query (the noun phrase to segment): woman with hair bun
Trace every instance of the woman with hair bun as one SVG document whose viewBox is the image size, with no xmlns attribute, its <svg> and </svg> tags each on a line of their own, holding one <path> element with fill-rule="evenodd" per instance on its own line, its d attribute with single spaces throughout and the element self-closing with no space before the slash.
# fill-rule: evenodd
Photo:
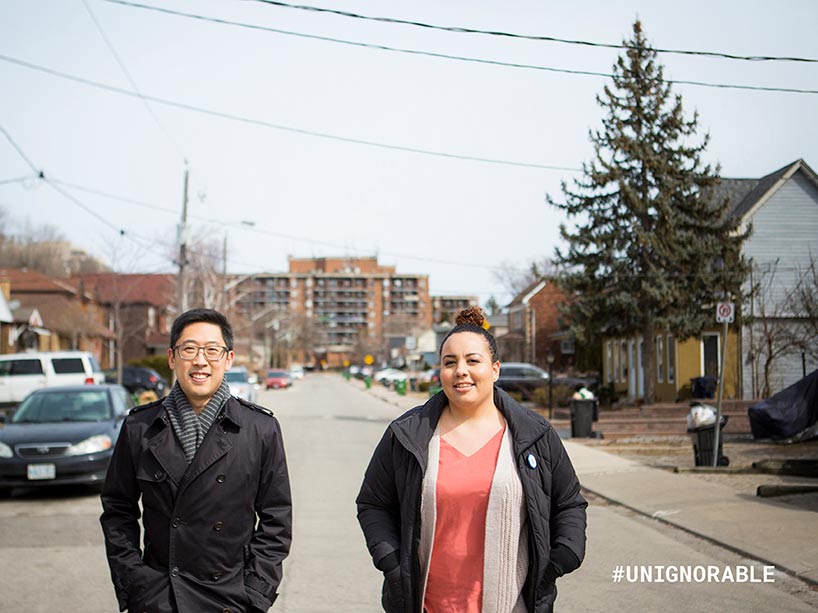
<svg viewBox="0 0 818 613">
<path fill-rule="evenodd" d="M 382 604 L 387 613 L 543 613 L 553 611 L 558 577 L 579 567 L 585 554 L 586 501 L 581 495 L 577 477 L 557 433 L 545 419 L 523 407 L 495 385 L 500 367 L 495 339 L 484 327 L 485 319 L 479 307 L 462 310 L 440 348 L 440 378 L 443 391 L 391 422 L 374 452 L 357 499 L 358 518 L 375 566 L 384 573 Z"/>
</svg>

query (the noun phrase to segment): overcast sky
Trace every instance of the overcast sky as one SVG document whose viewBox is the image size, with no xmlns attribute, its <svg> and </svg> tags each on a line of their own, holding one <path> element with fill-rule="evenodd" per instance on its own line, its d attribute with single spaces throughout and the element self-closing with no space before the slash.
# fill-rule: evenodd
<svg viewBox="0 0 818 613">
<path fill-rule="evenodd" d="M 0 4 L 0 123 L 26 157 L 73 200 L 41 181 L 7 139 L 0 133 L 0 205 L 17 223 L 52 224 L 77 245 L 128 272 L 174 271 L 171 255 L 181 210 L 185 159 L 190 172 L 190 220 L 194 235 L 227 241 L 229 272 L 286 271 L 288 257 L 375 255 L 403 273 L 429 273 L 432 293 L 508 298 L 491 271 L 504 262 L 519 265 L 554 254 L 561 215 L 545 203 L 545 194 L 560 197 L 560 184 L 593 155 L 587 132 L 600 126 L 601 112 L 594 99 L 610 79 L 387 51 L 190 18 L 101 0 L 3 0 Z M 749 61 L 661 53 L 668 80 L 818 90 L 818 4 L 812 0 L 607 1 L 310 1 L 312 6 L 437 25 L 617 44 L 627 37 L 637 16 L 654 48 L 810 58 L 813 62 Z M 610 73 L 617 49 L 439 30 L 282 7 L 251 0 L 152 1 L 153 6 L 264 28 L 426 52 L 567 70 Z M 698 110 L 702 130 L 711 132 L 707 161 L 721 163 L 722 176 L 758 178 L 801 157 L 818 169 L 818 95 L 677 85 L 688 113 Z M 178 106 L 126 95 L 136 87 L 140 93 Z"/>
</svg>

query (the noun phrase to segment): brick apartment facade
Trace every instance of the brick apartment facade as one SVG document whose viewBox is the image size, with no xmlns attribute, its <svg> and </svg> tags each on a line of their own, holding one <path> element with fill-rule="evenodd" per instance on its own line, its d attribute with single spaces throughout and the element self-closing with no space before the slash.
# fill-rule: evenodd
<svg viewBox="0 0 818 613">
<path fill-rule="evenodd" d="M 478 296 L 454 295 L 448 296 L 432 296 L 433 314 L 433 322 L 437 324 L 446 321 L 454 324 L 454 318 L 458 311 L 473 306 L 479 306 L 479 301 Z"/>
<path fill-rule="evenodd" d="M 398 274 L 394 266 L 380 265 L 375 257 L 357 258 L 290 258 L 288 272 L 255 274 L 236 280 L 231 291 L 237 319 L 246 322 L 237 327 L 251 330 L 254 340 L 263 337 L 263 346 L 286 346 L 287 357 L 283 359 L 281 355 L 264 356 L 262 362 L 284 364 L 290 361 L 312 362 L 321 361 L 328 367 L 341 367 L 345 361 L 358 362 L 368 353 L 380 360 L 385 360 L 404 350 L 406 339 L 432 327 L 433 316 L 427 274 Z"/>
</svg>

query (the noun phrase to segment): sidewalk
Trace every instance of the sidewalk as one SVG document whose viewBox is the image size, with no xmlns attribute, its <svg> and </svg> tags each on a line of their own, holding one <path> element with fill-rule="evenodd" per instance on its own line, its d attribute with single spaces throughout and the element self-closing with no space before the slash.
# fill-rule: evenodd
<svg viewBox="0 0 818 613">
<path fill-rule="evenodd" d="M 579 442 L 566 439 L 565 444 L 583 488 L 594 494 L 644 515 L 682 529 L 742 555 L 749 557 L 818 586 L 818 513 L 772 499 L 761 499 L 688 473 L 675 473 L 647 466 L 637 461 L 621 457 Z M 412 393 L 402 396 L 376 383 L 366 391 L 362 382 L 353 381 L 362 390 L 396 406 L 398 412 L 423 403 L 427 398 L 426 394 Z"/>
</svg>

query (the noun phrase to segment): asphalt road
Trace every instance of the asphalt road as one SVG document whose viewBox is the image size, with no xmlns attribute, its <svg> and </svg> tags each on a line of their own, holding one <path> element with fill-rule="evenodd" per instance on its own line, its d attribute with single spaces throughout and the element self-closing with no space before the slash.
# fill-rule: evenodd
<svg viewBox="0 0 818 613">
<path fill-rule="evenodd" d="M 309 375 L 289 390 L 260 392 L 259 402 L 273 409 L 282 423 L 291 474 L 294 506 L 294 544 L 274 611 L 293 613 L 375 613 L 379 611 L 380 577 L 371 564 L 355 518 L 354 502 L 364 470 L 373 449 L 389 420 L 402 410 L 365 392 L 335 375 Z M 616 565 L 712 565 L 720 567 L 755 564 L 687 534 L 594 499 L 589 509 L 588 552 L 583 568 L 559 581 L 558 611 L 601 611 L 622 610 L 647 611 L 814 611 L 817 596 L 797 582 L 776 576 L 776 583 L 658 583 L 611 581 Z M 117 608 L 109 578 L 98 520 L 100 507 L 97 495 L 83 492 L 18 490 L 11 498 L 0 500 L 0 564 L 3 580 L 0 596 L 0 611 L 50 612 L 54 611 L 115 612 Z"/>
</svg>

